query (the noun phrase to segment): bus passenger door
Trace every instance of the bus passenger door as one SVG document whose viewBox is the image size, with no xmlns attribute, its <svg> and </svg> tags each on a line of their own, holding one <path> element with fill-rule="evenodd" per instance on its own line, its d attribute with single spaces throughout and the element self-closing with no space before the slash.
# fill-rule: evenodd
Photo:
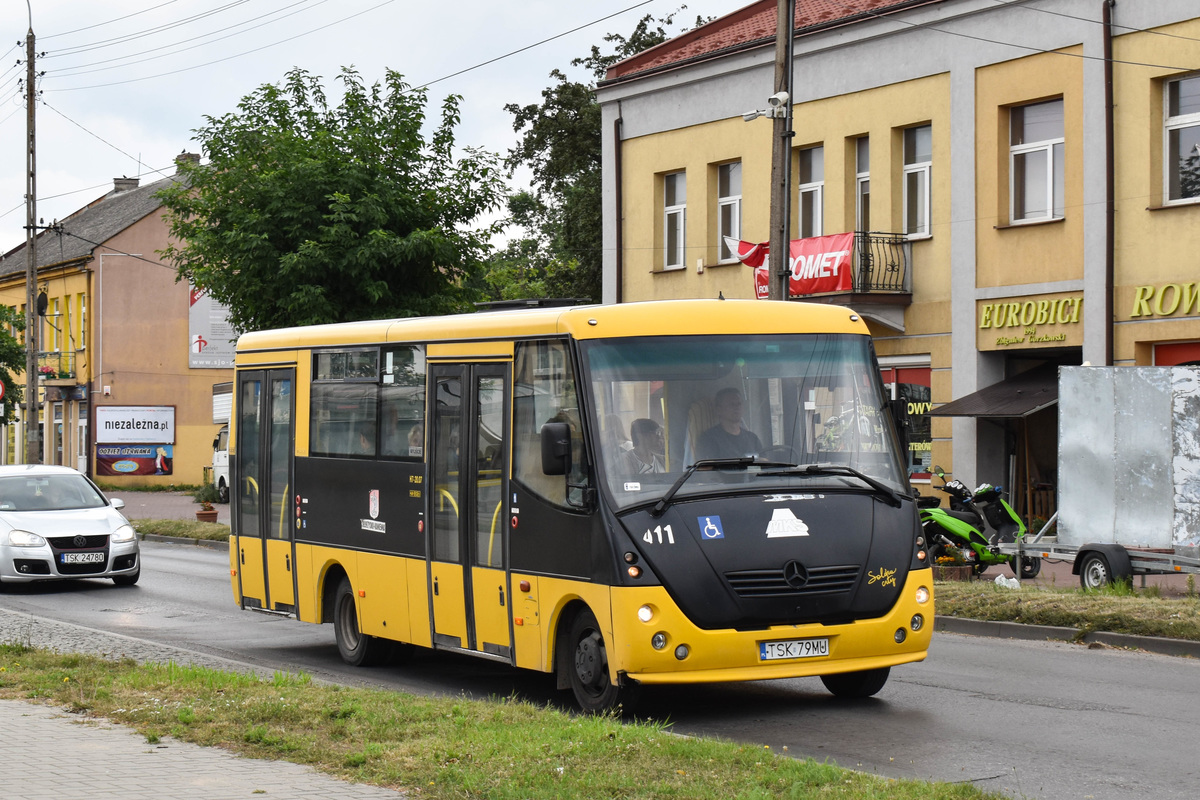
<svg viewBox="0 0 1200 800">
<path fill-rule="evenodd" d="M 511 655 L 509 631 L 510 605 L 506 587 L 507 517 L 503 512 L 508 452 L 507 364 L 434 365 L 433 369 L 431 464 L 433 487 L 429 494 L 431 509 L 430 587 L 435 646 L 476 651 L 509 662 Z"/>
<path fill-rule="evenodd" d="M 295 614 L 296 580 L 294 569 L 294 520 L 287 514 L 291 506 L 287 501 L 292 485 L 292 458 L 294 427 L 294 369 L 244 372 L 238 374 L 238 390 L 235 518 L 237 525 L 237 566 L 244 607 Z"/>
</svg>

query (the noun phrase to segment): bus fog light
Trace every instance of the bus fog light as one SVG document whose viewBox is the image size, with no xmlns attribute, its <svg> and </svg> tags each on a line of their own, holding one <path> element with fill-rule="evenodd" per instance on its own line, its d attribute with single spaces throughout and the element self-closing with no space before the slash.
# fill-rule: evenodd
<svg viewBox="0 0 1200 800">
<path fill-rule="evenodd" d="M 641 573 L 641 568 L 637 566 L 629 566 L 627 570 L 628 574 L 632 578 L 636 578 L 640 577 Z"/>
<path fill-rule="evenodd" d="M 651 642 L 652 646 L 655 650 L 663 650 L 667 645 L 667 635 L 663 632 L 659 632 L 653 635 Z"/>
<path fill-rule="evenodd" d="M 650 622 L 654 615 L 654 609 L 649 605 L 642 605 L 637 611 L 637 616 L 640 621 L 644 623 Z"/>
<path fill-rule="evenodd" d="M 921 586 L 916 591 L 915 598 L 917 603 L 923 605 L 929 602 L 930 598 L 930 592 L 927 587 Z"/>
<path fill-rule="evenodd" d="M 919 631 L 923 628 L 924 622 L 924 617 L 920 614 L 914 614 L 910 622 L 911 630 L 915 632 Z"/>
<path fill-rule="evenodd" d="M 681 644 L 675 648 L 674 654 L 677 659 L 681 661 L 686 659 L 690 653 L 689 647 L 685 644 Z"/>
<path fill-rule="evenodd" d="M 899 628 L 895 631 L 894 638 L 895 642 L 898 644 L 902 643 L 906 640 L 907 634 L 906 630 L 903 628 Z"/>
<path fill-rule="evenodd" d="M 919 550 L 917 553 L 917 557 L 918 561 L 925 561 L 927 557 L 927 554 L 925 550 Z"/>
</svg>

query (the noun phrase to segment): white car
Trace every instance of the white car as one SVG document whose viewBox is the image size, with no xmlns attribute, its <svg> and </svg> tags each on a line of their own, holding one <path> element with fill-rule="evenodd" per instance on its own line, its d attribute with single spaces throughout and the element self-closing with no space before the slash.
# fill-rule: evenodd
<svg viewBox="0 0 1200 800">
<path fill-rule="evenodd" d="M 120 499 L 109 500 L 83 473 L 67 467 L 34 465 L 0 466 L 0 584 L 83 578 L 111 578 L 116 585 L 127 586 L 137 583 L 140 575 L 140 549 L 135 531 L 120 511 L 125 505 Z"/>
</svg>

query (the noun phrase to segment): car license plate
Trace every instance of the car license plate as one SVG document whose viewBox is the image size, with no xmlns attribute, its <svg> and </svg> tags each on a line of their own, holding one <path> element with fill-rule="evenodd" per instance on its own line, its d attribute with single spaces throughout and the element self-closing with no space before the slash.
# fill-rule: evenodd
<svg viewBox="0 0 1200 800">
<path fill-rule="evenodd" d="M 83 553 L 66 553 L 62 554 L 62 563 L 67 564 L 92 563 L 99 563 L 104 561 L 104 554 L 100 552 L 85 552 Z"/>
<path fill-rule="evenodd" d="M 760 660 L 796 659 L 800 658 L 821 657 L 829 655 L 829 642 L 828 638 L 804 639 L 760 642 Z"/>
</svg>

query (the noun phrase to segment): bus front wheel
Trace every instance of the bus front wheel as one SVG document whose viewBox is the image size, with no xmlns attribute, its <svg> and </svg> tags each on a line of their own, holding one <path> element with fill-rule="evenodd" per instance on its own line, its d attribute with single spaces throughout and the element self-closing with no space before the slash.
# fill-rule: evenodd
<svg viewBox="0 0 1200 800">
<path fill-rule="evenodd" d="M 848 698 L 864 698 L 872 696 L 879 692 L 885 684 L 889 676 L 890 668 L 885 668 L 827 675 L 821 676 L 821 681 L 829 691 L 837 697 Z"/>
<path fill-rule="evenodd" d="M 353 666 L 368 666 L 379 662 L 383 655 L 385 642 L 369 635 L 362 634 L 359 629 L 357 612 L 354 594 L 349 580 L 343 577 L 337 587 L 335 596 L 334 617 L 335 636 L 339 653 L 344 661 Z"/>
<path fill-rule="evenodd" d="M 632 708 L 635 692 L 634 686 L 620 686 L 611 682 L 606 648 L 602 633 L 594 616 L 588 609 L 577 614 L 571 624 L 567 636 L 568 649 L 559 663 L 559 669 L 566 672 L 567 680 L 580 707 L 586 712 L 599 712 L 619 709 L 628 713 Z"/>
</svg>

